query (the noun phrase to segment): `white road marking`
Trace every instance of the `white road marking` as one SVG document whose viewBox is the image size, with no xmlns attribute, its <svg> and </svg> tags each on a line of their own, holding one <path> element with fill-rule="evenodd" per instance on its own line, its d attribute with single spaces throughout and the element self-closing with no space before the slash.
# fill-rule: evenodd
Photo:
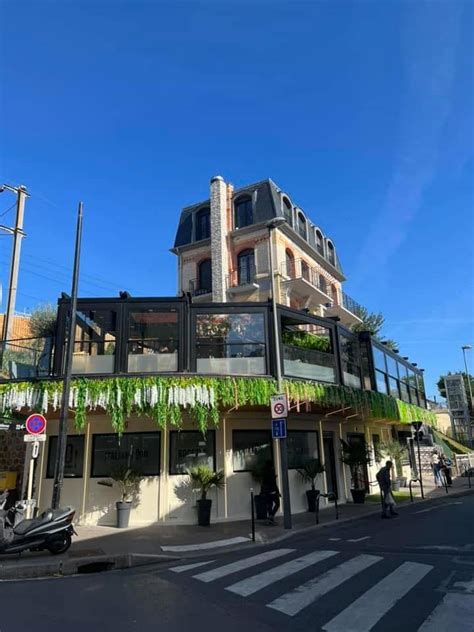
<svg viewBox="0 0 474 632">
<path fill-rule="evenodd" d="M 324 550 L 322 551 L 316 551 L 304 556 L 295 559 L 236 583 L 227 587 L 227 590 L 245 597 L 254 593 L 280 580 L 296 573 L 306 568 L 331 557 L 338 554 L 338 551 Z"/>
<path fill-rule="evenodd" d="M 474 628 L 474 595 L 467 595 L 455 593 L 451 593 L 446 595 L 425 621 L 417 632 L 445 632 L 449 630 L 457 632 L 473 632 Z"/>
<path fill-rule="evenodd" d="M 454 501 L 452 502 L 447 502 L 441 505 L 436 506 L 421 510 L 415 512 L 413 513 L 418 514 L 425 513 L 452 505 L 460 505 L 464 503 L 461 501 Z"/>
<path fill-rule="evenodd" d="M 383 559 L 382 557 L 370 555 L 360 555 L 343 563 L 320 576 L 311 580 L 291 591 L 281 596 L 270 603 L 266 606 L 291 616 L 294 616 L 318 599 L 357 574 Z"/>
<path fill-rule="evenodd" d="M 371 536 L 366 536 L 364 537 L 363 537 L 355 539 L 348 539 L 347 542 L 354 542 L 352 543 L 358 542 L 369 539 L 371 539 Z"/>
<path fill-rule="evenodd" d="M 176 573 L 180 573 L 200 567 L 207 565 L 215 561 L 216 560 L 210 560 L 208 561 L 200 562 L 173 567 L 168 570 L 170 570 Z"/>
<path fill-rule="evenodd" d="M 218 540 L 210 542 L 197 544 L 183 545 L 165 546 L 161 546 L 162 551 L 181 552 L 199 550 L 204 550 L 218 548 L 232 545 L 245 542 L 249 542 L 250 538 L 239 536 L 240 537 L 229 538 L 231 539 Z"/>
<path fill-rule="evenodd" d="M 271 560 L 294 552 L 294 549 L 275 549 L 250 557 L 243 559 L 194 576 L 194 578 L 207 583 L 234 573 L 263 563 Z"/>
<path fill-rule="evenodd" d="M 434 566 L 410 562 L 405 562 L 391 573 L 366 592 L 324 626 L 322 629 L 328 632 L 369 632 L 386 613 L 423 578 L 432 570 Z"/>
<path fill-rule="evenodd" d="M 341 540 L 341 538 L 330 538 L 327 540 L 336 542 Z"/>
</svg>

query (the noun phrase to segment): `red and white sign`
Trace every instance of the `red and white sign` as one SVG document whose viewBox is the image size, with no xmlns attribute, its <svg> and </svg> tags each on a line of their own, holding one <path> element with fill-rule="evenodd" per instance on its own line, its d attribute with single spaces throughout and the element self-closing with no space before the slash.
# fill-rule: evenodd
<svg viewBox="0 0 474 632">
<path fill-rule="evenodd" d="M 271 415 L 272 419 L 280 419 L 288 417 L 288 403 L 286 394 L 280 394 L 271 397 Z"/>
<path fill-rule="evenodd" d="M 39 435 L 45 432 L 46 426 L 46 419 L 43 415 L 35 413 L 35 414 L 30 415 L 27 419 L 25 423 L 26 430 L 29 434 L 34 435 Z"/>
</svg>

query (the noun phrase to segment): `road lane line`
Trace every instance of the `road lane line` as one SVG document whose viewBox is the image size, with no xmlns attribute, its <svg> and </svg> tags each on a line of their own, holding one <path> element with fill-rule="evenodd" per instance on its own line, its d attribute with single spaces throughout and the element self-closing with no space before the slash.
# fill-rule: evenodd
<svg viewBox="0 0 474 632">
<path fill-rule="evenodd" d="M 359 542 L 364 540 L 371 539 L 371 536 L 366 536 L 364 537 L 363 537 L 355 539 L 348 539 L 347 542 L 353 542 L 351 543 Z"/>
<path fill-rule="evenodd" d="M 325 550 L 313 552 L 307 555 L 297 558 L 273 568 L 250 577 L 227 587 L 226 590 L 245 597 L 254 593 L 280 580 L 296 573 L 308 567 L 338 554 L 338 551 Z"/>
<path fill-rule="evenodd" d="M 456 505 L 461 505 L 464 503 L 461 501 L 455 501 L 451 502 L 447 502 L 441 505 L 436 506 L 414 512 L 414 514 L 418 514 L 425 513 L 435 510 L 439 509 L 444 508 L 447 506 Z"/>
<path fill-rule="evenodd" d="M 448 593 L 432 612 L 419 629 L 418 632 L 445 632 L 449 630 L 457 632 L 473 632 L 474 628 L 474 595 L 470 595 L 455 593 Z"/>
<path fill-rule="evenodd" d="M 216 560 L 208 560 L 210 561 L 199 562 L 190 564 L 182 565 L 175 567 L 170 568 L 169 570 L 176 573 L 180 573 L 200 567 L 210 564 Z"/>
<path fill-rule="evenodd" d="M 295 615 L 318 599 L 349 579 L 383 559 L 382 557 L 370 555 L 360 555 L 343 563 L 320 576 L 309 581 L 299 586 L 295 589 L 279 597 L 267 605 L 267 607 L 277 610 L 289 616 Z"/>
<path fill-rule="evenodd" d="M 336 542 L 341 540 L 341 538 L 330 538 L 327 540 Z"/>
<path fill-rule="evenodd" d="M 243 536 L 239 536 L 233 538 L 197 544 L 179 545 L 166 545 L 161 547 L 162 551 L 177 552 L 184 552 L 198 550 L 204 550 L 218 548 L 251 541 L 251 539 Z"/>
<path fill-rule="evenodd" d="M 193 576 L 194 578 L 207 583 L 234 573 L 263 563 L 294 552 L 294 549 L 277 549 L 269 551 L 250 557 L 245 558 L 203 573 Z"/>
<path fill-rule="evenodd" d="M 410 562 L 405 562 L 395 570 L 362 595 L 343 611 L 321 628 L 327 632 L 369 632 L 388 611 L 432 570 L 434 566 Z"/>
</svg>

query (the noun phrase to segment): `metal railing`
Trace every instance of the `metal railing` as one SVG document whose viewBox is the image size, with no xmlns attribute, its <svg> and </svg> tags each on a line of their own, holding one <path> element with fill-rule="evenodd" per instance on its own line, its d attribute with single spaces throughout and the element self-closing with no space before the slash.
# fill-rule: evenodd
<svg viewBox="0 0 474 632">
<path fill-rule="evenodd" d="M 189 281 L 189 293 L 194 297 L 201 296 L 207 294 L 212 293 L 212 283 L 210 288 L 200 286 L 199 279 L 194 279 Z"/>
<path fill-rule="evenodd" d="M 284 360 L 299 361 L 303 363 L 331 368 L 335 368 L 335 356 L 332 354 L 319 351 L 314 349 L 310 349 L 286 344 L 283 344 L 283 350 Z"/>
<path fill-rule="evenodd" d="M 229 275 L 227 277 L 227 288 L 233 288 L 248 285 L 254 284 L 256 281 L 256 268 L 254 264 L 241 264 L 238 268 L 231 270 Z"/>
<path fill-rule="evenodd" d="M 293 261 L 285 261 L 280 264 L 280 272 L 282 276 L 292 280 L 303 279 L 322 292 L 327 295 L 329 300 L 335 300 L 336 291 L 331 288 L 331 284 L 320 272 L 317 268 L 311 267 L 304 259 L 297 259 Z"/>
<path fill-rule="evenodd" d="M 53 349 L 53 339 L 49 337 L 20 339 L 4 341 L 0 341 L 0 356 L 1 360 L 0 373 L 0 379 L 6 380 L 49 376 L 51 372 Z"/>
<path fill-rule="evenodd" d="M 348 295 L 344 292 L 342 292 L 342 305 L 349 311 L 359 317 L 362 317 L 363 313 L 363 307 Z"/>
</svg>

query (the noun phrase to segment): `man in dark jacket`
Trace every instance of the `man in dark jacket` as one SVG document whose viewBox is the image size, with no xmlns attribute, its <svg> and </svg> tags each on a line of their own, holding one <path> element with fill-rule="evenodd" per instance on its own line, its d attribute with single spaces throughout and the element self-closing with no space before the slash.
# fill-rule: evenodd
<svg viewBox="0 0 474 632">
<path fill-rule="evenodd" d="M 261 494 L 265 499 L 268 517 L 269 522 L 274 523 L 274 517 L 280 506 L 280 499 L 279 501 L 280 493 L 276 481 L 276 475 L 272 460 L 267 460 L 263 469 L 263 473 L 261 487 Z"/>
<path fill-rule="evenodd" d="M 376 476 L 383 498 L 383 507 L 382 518 L 386 519 L 392 516 L 399 515 L 394 510 L 394 503 L 391 491 L 391 472 L 393 465 L 392 461 L 387 461 L 384 467 L 380 469 Z"/>
</svg>

